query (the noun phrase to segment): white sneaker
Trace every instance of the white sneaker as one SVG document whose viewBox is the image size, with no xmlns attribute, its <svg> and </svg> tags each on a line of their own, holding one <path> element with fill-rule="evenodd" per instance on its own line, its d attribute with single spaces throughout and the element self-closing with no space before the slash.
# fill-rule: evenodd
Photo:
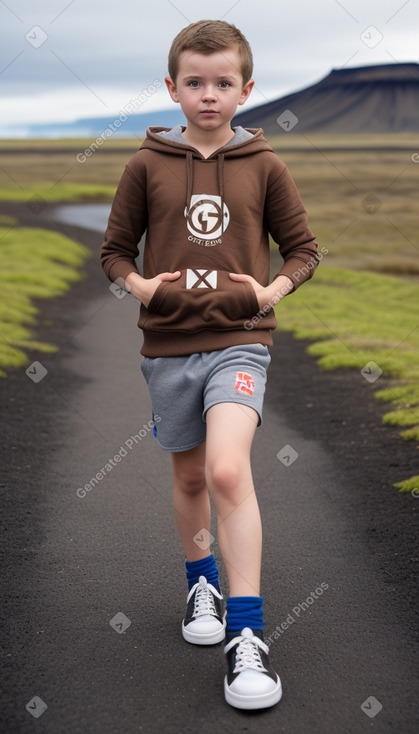
<svg viewBox="0 0 419 734">
<path fill-rule="evenodd" d="M 209 584 L 204 576 L 199 576 L 199 582 L 194 585 L 189 592 L 187 599 L 187 609 L 185 618 L 182 623 L 182 634 L 184 639 L 192 644 L 205 645 L 210 645 L 220 643 L 225 637 L 225 621 L 222 616 L 222 604 L 223 596 L 210 584 Z"/>
<path fill-rule="evenodd" d="M 224 685 L 225 699 L 230 705 L 240 709 L 259 709 L 272 706 L 280 701 L 282 694 L 282 690 L 280 678 L 271 667 L 268 656 L 269 648 L 250 628 L 246 627 L 232 639 L 228 642 L 224 649 L 228 664 L 228 672 L 225 678 Z"/>
</svg>

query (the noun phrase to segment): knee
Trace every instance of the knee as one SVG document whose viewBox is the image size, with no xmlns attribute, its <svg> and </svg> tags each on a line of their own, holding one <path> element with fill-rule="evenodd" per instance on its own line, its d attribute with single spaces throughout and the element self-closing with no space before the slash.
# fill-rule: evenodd
<svg viewBox="0 0 419 734">
<path fill-rule="evenodd" d="M 175 488 L 187 495 L 192 496 L 198 494 L 206 489 L 206 483 L 205 474 L 203 470 L 196 468 L 197 469 L 184 470 L 177 472 L 175 478 Z"/>
<path fill-rule="evenodd" d="M 241 486 L 242 476 L 243 471 L 238 462 L 231 458 L 227 457 L 216 461 L 211 465 L 207 467 L 207 479 L 210 490 L 220 496 L 223 496 L 233 500 Z"/>
</svg>

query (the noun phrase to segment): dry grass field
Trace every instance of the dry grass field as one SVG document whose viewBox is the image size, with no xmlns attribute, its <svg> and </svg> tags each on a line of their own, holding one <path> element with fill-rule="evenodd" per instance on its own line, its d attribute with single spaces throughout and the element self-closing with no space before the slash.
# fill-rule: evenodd
<svg viewBox="0 0 419 734">
<path fill-rule="evenodd" d="M 298 186 L 310 216 L 310 221 L 320 243 L 330 251 L 323 265 L 414 277 L 419 275 L 419 138 L 399 136 L 331 138 L 283 135 L 269 141 L 288 166 Z M 127 160 L 139 147 L 141 139 L 111 140 L 105 143 L 89 156 L 85 151 L 92 145 L 92 141 L 75 140 L 55 141 L 0 141 L 0 195 L 2 200 L 27 200 L 36 192 L 48 200 L 110 200 Z"/>
<path fill-rule="evenodd" d="M 382 143 L 382 147 L 367 147 L 345 148 L 345 140 L 340 150 L 317 143 L 303 150 L 276 148 L 287 164 L 298 186 L 310 216 L 311 225 L 320 242 L 328 248 L 329 254 L 324 264 L 334 266 L 406 276 L 419 276 L 419 209 L 418 202 L 419 180 L 419 140 L 405 147 L 393 148 Z"/>
</svg>

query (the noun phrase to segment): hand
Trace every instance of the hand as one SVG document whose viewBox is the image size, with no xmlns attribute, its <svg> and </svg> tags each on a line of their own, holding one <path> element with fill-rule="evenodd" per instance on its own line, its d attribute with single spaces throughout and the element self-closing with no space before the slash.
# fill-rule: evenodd
<svg viewBox="0 0 419 734">
<path fill-rule="evenodd" d="M 269 286 L 265 287 L 263 286 L 251 276 L 246 274 L 229 273 L 231 279 L 237 282 L 247 282 L 252 286 L 255 292 L 260 310 L 267 306 L 271 308 L 290 292 L 294 287 L 291 279 L 284 275 L 279 275 Z"/>
<path fill-rule="evenodd" d="M 176 281 L 180 276 L 182 272 L 178 270 L 172 273 L 168 272 L 161 273 L 154 277 L 149 279 L 145 279 L 137 273 L 133 272 L 128 275 L 126 279 L 127 284 L 131 293 L 147 308 L 154 294 L 161 283 L 168 281 Z"/>
</svg>

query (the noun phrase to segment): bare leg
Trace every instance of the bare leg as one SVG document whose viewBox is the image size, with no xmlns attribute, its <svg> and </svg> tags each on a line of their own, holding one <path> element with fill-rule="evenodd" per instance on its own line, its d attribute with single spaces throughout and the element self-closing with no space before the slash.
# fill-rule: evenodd
<svg viewBox="0 0 419 734">
<path fill-rule="evenodd" d="M 210 408 L 207 413 L 206 470 L 207 483 L 217 512 L 218 532 L 218 541 L 228 576 L 230 596 L 260 596 L 260 581 L 262 542 L 262 532 L 260 515 L 251 472 L 250 451 L 258 420 L 257 414 L 252 408 L 234 403 L 220 403 Z"/>
<path fill-rule="evenodd" d="M 211 513 L 209 496 L 205 476 L 205 443 L 196 448 L 184 452 L 172 453 L 173 477 L 173 505 L 177 524 L 185 554 L 188 561 L 195 561 L 207 557 L 211 552 L 210 548 L 202 548 L 193 541 L 194 536 L 204 528 L 210 532 Z"/>
</svg>

